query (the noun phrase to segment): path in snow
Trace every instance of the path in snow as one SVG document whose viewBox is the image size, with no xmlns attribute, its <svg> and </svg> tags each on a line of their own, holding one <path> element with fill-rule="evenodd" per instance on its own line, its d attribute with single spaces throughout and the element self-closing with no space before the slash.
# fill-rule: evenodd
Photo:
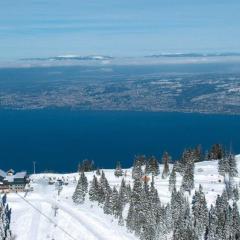
<svg viewBox="0 0 240 240">
<path fill-rule="evenodd" d="M 55 236 L 55 239 L 72 239 L 68 235 L 61 231 L 60 229 L 54 228 L 54 224 L 46 219 L 45 220 L 49 222 L 47 230 L 49 232 L 42 232 L 41 229 L 42 228 L 40 219 L 44 217 L 35 209 L 30 205 L 34 205 L 40 212 L 44 210 L 42 206 L 47 204 L 51 207 L 56 204 L 58 208 L 58 216 L 55 220 L 49 213 L 49 216 L 58 226 L 62 228 L 70 234 L 74 239 L 81 240 L 123 240 L 135 239 L 135 237 L 116 228 L 112 228 L 109 224 L 106 223 L 106 218 L 102 218 L 99 216 L 95 215 L 88 210 L 79 208 L 75 208 L 71 206 L 66 202 L 57 202 L 53 199 L 48 199 L 34 196 L 34 198 L 28 197 L 25 199 L 30 202 L 29 206 L 29 211 L 33 211 L 32 216 L 31 224 L 29 225 L 29 229 L 25 229 L 28 233 L 26 240 L 40 239 L 42 240 L 51 236 L 51 240 Z M 20 204 L 27 204 L 22 197 L 16 195 L 19 199 L 14 201 Z M 69 232 L 70 227 L 74 229 L 74 231 Z M 23 238 L 18 236 L 18 240 L 23 240 Z M 47 215 L 45 212 L 42 214 Z"/>
</svg>

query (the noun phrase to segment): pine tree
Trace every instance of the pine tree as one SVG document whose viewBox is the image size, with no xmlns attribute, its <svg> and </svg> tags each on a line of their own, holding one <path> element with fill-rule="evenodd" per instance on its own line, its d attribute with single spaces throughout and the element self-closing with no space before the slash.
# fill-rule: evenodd
<svg viewBox="0 0 240 240">
<path fill-rule="evenodd" d="M 198 145 L 194 150 L 195 160 L 196 158 L 195 162 L 199 162 L 202 161 L 203 157 L 202 159 L 202 149 L 201 145 Z"/>
<path fill-rule="evenodd" d="M 120 162 L 117 162 L 116 168 L 114 174 L 116 177 L 119 177 L 123 175 L 123 170 L 122 170 Z"/>
<path fill-rule="evenodd" d="M 205 234 L 208 240 L 217 240 L 217 235 L 216 231 L 218 222 L 218 218 L 217 216 L 216 209 L 212 204 L 209 212 L 209 213 L 208 230 L 206 234 Z"/>
<path fill-rule="evenodd" d="M 206 228 L 208 225 L 208 212 L 207 205 L 204 193 L 203 193 L 201 185 L 199 187 L 199 191 L 196 191 L 194 197 L 193 195 L 192 208 L 194 224 L 194 228 L 196 229 L 196 233 L 199 239 L 202 239 L 205 232 Z"/>
<path fill-rule="evenodd" d="M 182 181 L 182 185 L 181 187 L 184 191 L 188 191 L 190 193 L 191 191 L 194 187 L 194 164 L 188 164 L 184 173 Z"/>
<path fill-rule="evenodd" d="M 217 239 L 222 240 L 229 239 L 229 232 L 230 234 L 229 228 L 229 224 L 230 226 L 228 215 L 229 215 L 229 211 L 228 198 L 225 188 L 221 196 L 218 195 L 216 202 L 216 210 L 217 220 L 216 235 Z"/>
<path fill-rule="evenodd" d="M 136 160 L 133 167 L 132 172 L 132 178 L 135 179 L 140 179 L 143 175 L 141 164 L 140 162 Z"/>
<path fill-rule="evenodd" d="M 118 216 L 120 213 L 122 209 L 120 209 L 121 207 L 119 204 L 119 195 L 117 190 L 115 186 L 114 185 L 113 190 L 111 195 L 112 209 L 113 213 L 115 217 L 119 217 Z"/>
<path fill-rule="evenodd" d="M 119 201 L 121 204 L 123 208 L 126 204 L 127 204 L 129 199 L 128 196 L 128 192 L 126 184 L 124 178 L 123 178 L 121 182 L 120 188 L 119 191 Z"/>
<path fill-rule="evenodd" d="M 229 177 L 228 180 L 225 176 L 224 178 L 225 187 L 228 197 L 228 199 L 232 199 L 234 197 L 233 194 L 234 196 L 233 189 L 233 181 L 232 177 Z"/>
<path fill-rule="evenodd" d="M 74 203 L 79 204 L 80 204 L 84 203 L 85 199 L 85 196 L 87 192 L 88 188 L 88 182 L 86 177 L 84 173 L 85 172 L 81 172 L 77 185 L 72 197 Z"/>
<path fill-rule="evenodd" d="M 95 175 L 94 174 L 93 179 L 90 186 L 89 193 L 89 199 L 92 201 L 98 201 L 99 199 L 98 192 L 99 194 L 99 184 L 97 179 Z"/>
<path fill-rule="evenodd" d="M 108 182 L 107 177 L 106 179 L 105 174 L 103 170 L 99 181 L 99 203 L 104 203 L 105 199 L 105 198 L 109 193 L 110 195 L 112 191 Z"/>
<path fill-rule="evenodd" d="M 131 185 L 129 184 L 126 185 L 127 201 L 129 203 L 131 200 L 131 193 L 132 195 Z"/>
<path fill-rule="evenodd" d="M 235 201 L 238 201 L 239 199 L 239 193 L 238 186 L 235 186 L 233 189 L 233 197 Z"/>
<path fill-rule="evenodd" d="M 229 176 L 232 177 L 236 177 L 238 174 L 237 166 L 235 156 L 233 154 L 229 154 L 228 158 L 229 164 Z"/>
<path fill-rule="evenodd" d="M 151 185 L 151 189 L 150 191 L 148 183 L 145 178 L 143 189 L 141 197 L 141 209 L 138 213 L 141 220 L 139 223 L 140 227 L 141 225 L 140 234 L 140 239 L 154 239 L 156 234 L 156 216 L 154 210 L 157 210 L 155 204 L 155 194 L 156 192 L 154 187 L 154 183 L 153 179 Z"/>
<path fill-rule="evenodd" d="M 169 203 L 168 203 L 165 208 L 165 216 L 164 220 L 166 225 L 166 233 L 168 234 L 172 231 L 172 227 L 173 225 L 172 220 L 171 207 Z"/>
<path fill-rule="evenodd" d="M 78 168 L 80 173 L 81 172 L 86 172 L 93 171 L 95 169 L 94 162 L 94 161 L 88 159 L 84 159 L 79 165 Z"/>
<path fill-rule="evenodd" d="M 218 171 L 220 175 L 225 176 L 226 173 L 227 175 L 230 171 L 230 165 L 229 158 L 226 156 L 224 156 L 224 157 L 218 160 Z"/>
<path fill-rule="evenodd" d="M 119 216 L 118 223 L 118 225 L 123 226 L 124 226 L 124 220 L 122 215 L 122 211 Z"/>
<path fill-rule="evenodd" d="M 169 191 L 172 192 L 172 191 L 176 186 L 176 172 L 174 166 L 173 168 L 170 175 L 169 180 Z"/>
<path fill-rule="evenodd" d="M 162 161 L 164 165 L 164 168 L 162 174 L 162 178 L 164 179 L 168 177 L 169 175 L 169 162 L 171 158 L 167 152 L 166 152 L 163 154 Z"/>
<path fill-rule="evenodd" d="M 142 206 L 141 204 L 143 192 L 141 180 L 138 178 L 137 177 L 134 181 L 134 183 L 131 196 L 131 201 L 127 219 L 127 227 L 132 231 L 134 231 L 137 236 L 140 236 L 141 232 L 143 218 L 141 217 L 143 216 L 142 211 Z"/>
<path fill-rule="evenodd" d="M 209 152 L 208 150 L 208 160 L 219 160 L 223 158 L 224 158 L 225 154 L 224 150 L 222 146 L 223 145 L 218 144 L 214 144 L 211 148 Z"/>
<path fill-rule="evenodd" d="M 101 174 L 100 170 L 101 169 L 97 168 L 96 173 L 97 176 L 100 176 Z"/>
<path fill-rule="evenodd" d="M 109 215 L 113 214 L 112 201 L 111 195 L 109 194 L 108 194 L 105 199 L 103 210 L 105 214 L 109 214 Z"/>
<path fill-rule="evenodd" d="M 194 228 L 192 224 L 191 214 L 190 213 L 189 204 L 184 204 L 183 206 L 182 213 L 179 215 L 173 230 L 173 240 L 187 240 L 185 239 L 197 240 L 198 238 L 195 234 Z"/>
<path fill-rule="evenodd" d="M 11 213 L 11 209 L 9 209 L 7 204 L 6 201 L 6 195 L 4 195 L 2 199 L 0 201 L 0 239 L 3 240 L 8 240 L 12 239 L 10 227 Z"/>
<path fill-rule="evenodd" d="M 146 164 L 145 173 L 148 174 L 152 174 L 156 176 L 160 174 L 159 164 L 157 160 L 154 156 L 152 156 L 147 160 Z"/>
<path fill-rule="evenodd" d="M 231 239 L 240 239 L 240 217 L 238 207 L 236 202 L 233 203 L 232 219 L 232 234 L 233 238 Z"/>
<path fill-rule="evenodd" d="M 179 218 L 179 216 L 183 214 L 184 207 L 188 204 L 186 201 L 186 200 L 182 191 L 176 191 L 175 187 L 172 192 L 171 199 L 171 204 L 172 222 L 174 227 L 176 225 Z"/>
<path fill-rule="evenodd" d="M 127 217 L 126 222 L 126 226 L 128 230 L 128 231 L 133 232 L 134 232 L 135 228 L 135 215 L 134 204 L 131 200 L 130 204 Z"/>
</svg>

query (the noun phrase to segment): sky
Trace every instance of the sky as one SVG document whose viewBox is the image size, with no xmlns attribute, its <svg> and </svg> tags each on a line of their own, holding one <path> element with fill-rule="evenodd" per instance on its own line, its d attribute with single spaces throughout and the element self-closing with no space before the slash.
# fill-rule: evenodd
<svg viewBox="0 0 240 240">
<path fill-rule="evenodd" d="M 180 52 L 240 52 L 240 0 L 234 0 L 141 0 L 20 0 L 0 0 L 0 59 L 13 59 L 33 57 L 45 57 L 62 55 L 66 54 L 89 55 L 132 56 L 142 56 L 169 52 L 173 53 Z"/>
</svg>

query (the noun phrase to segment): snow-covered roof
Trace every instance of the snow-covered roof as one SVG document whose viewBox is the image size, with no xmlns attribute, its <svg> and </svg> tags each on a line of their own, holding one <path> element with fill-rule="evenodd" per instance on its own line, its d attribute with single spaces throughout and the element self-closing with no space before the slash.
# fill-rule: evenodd
<svg viewBox="0 0 240 240">
<path fill-rule="evenodd" d="M 0 169 L 0 176 L 4 178 L 6 177 L 7 173 L 4 171 Z"/>
<path fill-rule="evenodd" d="M 0 176 L 2 176 L 3 177 L 5 182 L 13 183 L 15 179 L 23 179 L 27 176 L 27 172 L 25 171 L 15 173 L 17 174 L 11 175 L 10 175 L 5 172 L 1 170 L 0 171 Z"/>
<path fill-rule="evenodd" d="M 21 172 L 17 172 L 14 176 L 14 178 L 24 178 L 27 174 L 27 172 L 25 171 Z"/>
</svg>

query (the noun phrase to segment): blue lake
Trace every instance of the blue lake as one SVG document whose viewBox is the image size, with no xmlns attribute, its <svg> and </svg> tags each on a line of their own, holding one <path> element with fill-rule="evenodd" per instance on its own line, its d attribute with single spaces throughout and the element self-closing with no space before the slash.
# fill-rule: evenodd
<svg viewBox="0 0 240 240">
<path fill-rule="evenodd" d="M 17 170 L 24 170 L 32 171 L 32 162 L 37 161 L 37 171 L 51 170 L 61 172 L 75 171 L 79 161 L 85 158 L 94 159 L 96 166 L 107 168 L 113 168 L 117 160 L 121 161 L 123 166 L 127 167 L 131 166 L 134 155 L 139 154 L 154 155 L 159 158 L 165 150 L 169 151 L 174 160 L 179 157 L 183 149 L 189 147 L 201 144 L 204 149 L 208 148 L 214 143 L 222 143 L 228 148 L 232 142 L 233 149 L 236 153 L 240 153 L 240 116 L 220 115 L 211 115 L 172 113 L 132 112 L 101 112 L 81 111 L 65 109 L 47 109 L 43 110 L 26 110 L 22 111 L 14 110 L 0 110 L 0 168 L 4 169 L 13 168 Z"/>
</svg>

